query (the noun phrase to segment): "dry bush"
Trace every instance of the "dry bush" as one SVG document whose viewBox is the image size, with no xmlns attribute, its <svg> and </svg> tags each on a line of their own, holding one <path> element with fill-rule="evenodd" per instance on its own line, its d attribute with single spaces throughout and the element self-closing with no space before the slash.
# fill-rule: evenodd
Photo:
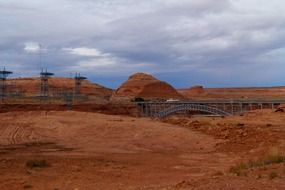
<svg viewBox="0 0 285 190">
<path fill-rule="evenodd" d="M 247 169 L 248 168 L 246 164 L 242 162 L 230 168 L 230 173 L 233 173 L 237 175 L 238 176 L 244 176 L 244 174 L 243 170 Z"/>
<path fill-rule="evenodd" d="M 255 160 L 250 160 L 246 163 L 242 162 L 230 168 L 230 173 L 233 173 L 237 175 L 237 176 L 241 176 L 243 174 L 243 170 L 249 169 L 252 168 L 263 167 L 269 165 L 283 163 L 285 162 L 285 154 L 280 153 L 279 149 L 277 148 L 272 148 L 267 155 L 262 158 Z"/>
<path fill-rule="evenodd" d="M 29 189 L 33 187 L 32 185 L 28 184 L 27 184 L 22 187 L 25 189 Z"/>
<path fill-rule="evenodd" d="M 49 165 L 46 160 L 38 159 L 31 159 L 33 160 L 28 160 L 26 163 L 26 165 L 27 167 L 32 169 L 35 168 L 44 168 L 49 166 Z"/>
<path fill-rule="evenodd" d="M 244 127 L 246 125 L 243 123 L 237 123 L 236 126 L 239 127 Z"/>
<path fill-rule="evenodd" d="M 269 174 L 269 179 L 273 179 L 278 177 L 278 173 L 277 173 L 273 171 Z"/>
</svg>

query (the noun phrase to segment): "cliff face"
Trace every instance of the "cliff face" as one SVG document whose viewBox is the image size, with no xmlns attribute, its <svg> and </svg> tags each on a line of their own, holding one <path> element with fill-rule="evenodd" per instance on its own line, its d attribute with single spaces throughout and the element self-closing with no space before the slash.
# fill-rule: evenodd
<svg viewBox="0 0 285 190">
<path fill-rule="evenodd" d="M 181 99 L 183 98 L 172 86 L 165 82 L 159 80 L 152 76 L 148 74 L 142 73 L 137 73 L 135 74 L 130 76 L 128 80 L 121 85 L 113 94 L 111 99 L 114 100 L 129 100 L 135 97 L 141 97 L 145 99 L 171 99 L 169 98 L 177 99 Z"/>
</svg>

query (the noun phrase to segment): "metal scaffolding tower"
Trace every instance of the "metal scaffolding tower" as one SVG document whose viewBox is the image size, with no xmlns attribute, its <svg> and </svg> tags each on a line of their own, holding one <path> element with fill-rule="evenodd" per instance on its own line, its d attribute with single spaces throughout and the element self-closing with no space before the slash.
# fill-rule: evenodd
<svg viewBox="0 0 285 190">
<path fill-rule="evenodd" d="M 42 100 L 44 100 L 48 99 L 49 95 L 49 88 L 48 81 L 50 77 L 54 75 L 54 73 L 48 72 L 46 68 L 46 71 L 43 71 L 43 68 L 40 74 L 41 81 L 40 92 L 40 96 Z"/>
<path fill-rule="evenodd" d="M 82 81 L 88 79 L 85 77 L 80 75 L 80 73 L 78 74 L 77 72 L 74 79 L 75 79 L 74 97 L 77 98 L 79 98 L 81 94 L 81 85 Z"/>
<path fill-rule="evenodd" d="M 63 99 L 65 103 L 66 108 L 70 110 L 72 109 L 73 101 L 73 92 L 71 91 L 66 91 L 61 95 L 63 95 Z"/>
<path fill-rule="evenodd" d="M 5 66 L 3 70 L 0 70 L 0 94 L 1 102 L 3 102 L 7 94 L 6 93 L 6 81 L 8 76 L 14 72 L 8 71 L 6 71 Z"/>
</svg>

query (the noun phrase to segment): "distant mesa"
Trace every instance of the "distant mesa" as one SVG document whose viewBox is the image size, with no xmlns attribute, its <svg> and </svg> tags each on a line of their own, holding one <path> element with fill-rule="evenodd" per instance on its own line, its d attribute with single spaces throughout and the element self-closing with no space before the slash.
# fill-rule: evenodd
<svg viewBox="0 0 285 190">
<path fill-rule="evenodd" d="M 206 91 L 203 86 L 197 85 L 195 86 L 193 86 L 187 89 L 179 89 L 178 92 L 182 95 L 188 99 L 193 99 L 193 97 L 200 97 L 201 95 L 205 95 L 207 94 Z"/>
<path fill-rule="evenodd" d="M 178 93 L 171 85 L 163 81 L 161 81 L 157 79 L 151 75 L 144 73 L 137 73 L 130 76 L 127 81 L 124 82 L 113 94 L 111 100 L 113 101 L 130 100 L 136 97 L 140 97 L 147 100 L 164 99 L 164 100 L 171 99 L 183 99 L 183 96 Z"/>
<path fill-rule="evenodd" d="M 200 94 L 205 93 L 205 91 L 203 87 L 204 86 L 196 85 L 198 86 L 194 86 L 190 88 L 189 88 L 188 92 L 194 94 Z"/>
</svg>

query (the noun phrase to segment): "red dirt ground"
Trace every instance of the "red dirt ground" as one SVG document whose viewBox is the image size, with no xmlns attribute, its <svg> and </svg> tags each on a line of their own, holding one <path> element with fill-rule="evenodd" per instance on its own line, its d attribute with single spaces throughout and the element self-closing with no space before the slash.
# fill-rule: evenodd
<svg viewBox="0 0 285 190">
<path fill-rule="evenodd" d="M 284 163 L 270 165 L 258 168 L 247 169 L 245 176 L 237 176 L 229 172 L 230 167 L 234 166 L 242 161 L 246 161 L 263 157 L 272 148 L 285 152 L 285 113 L 277 113 L 267 110 L 263 110 L 239 116 L 224 118 L 202 118 L 198 117 L 186 118 L 173 117 L 162 121 L 124 116 L 106 115 L 95 113 L 68 111 L 33 111 L 0 113 L 0 190 L 26 189 L 49 190 L 122 189 L 149 190 L 182 189 L 284 189 L 285 185 L 285 167 Z M 30 168 L 26 166 L 26 162 L 34 159 L 41 159 L 47 162 L 49 166 L 42 168 Z M 276 172 L 277 177 L 270 179 L 270 173 Z"/>
</svg>

